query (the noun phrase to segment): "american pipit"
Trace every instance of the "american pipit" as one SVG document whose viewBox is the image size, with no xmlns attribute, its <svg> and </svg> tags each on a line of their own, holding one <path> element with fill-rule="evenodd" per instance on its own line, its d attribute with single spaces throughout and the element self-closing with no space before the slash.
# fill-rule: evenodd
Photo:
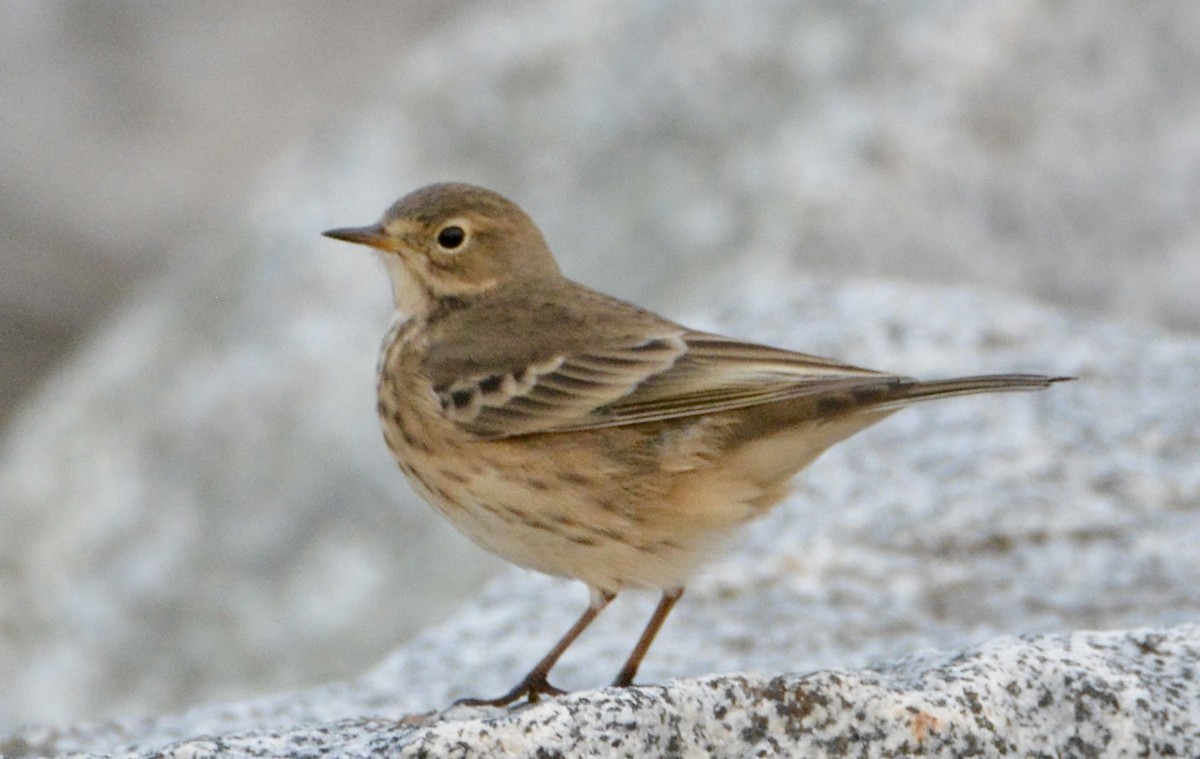
<svg viewBox="0 0 1200 759">
<path fill-rule="evenodd" d="M 434 184 L 396 201 L 377 225 L 327 231 L 326 236 L 378 248 L 390 275 L 397 316 L 384 342 L 378 369 L 378 409 L 386 442 L 411 484 L 458 528 L 481 546 L 522 567 L 586 582 L 592 601 L 574 626 L 512 690 L 495 700 L 469 699 L 467 703 L 500 705 L 560 692 L 547 676 L 561 654 L 624 587 L 660 589 L 661 601 L 613 684 L 626 687 L 694 570 L 735 526 L 764 513 L 785 496 L 790 478 L 829 447 L 914 401 L 996 391 L 1043 389 L 1064 378 L 1022 374 L 990 375 L 926 382 L 697 331 L 565 279 L 535 223 L 515 204 L 491 191 L 463 184 Z"/>
</svg>

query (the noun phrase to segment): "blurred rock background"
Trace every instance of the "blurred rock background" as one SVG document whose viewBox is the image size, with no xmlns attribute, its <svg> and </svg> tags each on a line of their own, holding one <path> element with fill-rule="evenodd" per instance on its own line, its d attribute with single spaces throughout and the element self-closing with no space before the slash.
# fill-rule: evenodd
<svg viewBox="0 0 1200 759">
<path fill-rule="evenodd" d="M 817 277 L 883 277 L 1005 290 L 1113 319 L 1200 332 L 1200 6 L 1186 2 L 763 2 L 680 6 L 669 2 L 451 3 L 205 4 L 14 2 L 0 7 L 0 418 L 0 682 L 0 723 L 143 712 L 355 674 L 473 590 L 494 567 L 408 495 L 377 439 L 370 388 L 374 351 L 388 316 L 386 285 L 370 258 L 317 237 L 321 228 L 370 221 L 399 193 L 448 177 L 487 184 L 517 199 L 538 220 L 572 276 L 683 317 L 703 309 L 749 266 L 767 276 L 795 265 Z"/>
</svg>

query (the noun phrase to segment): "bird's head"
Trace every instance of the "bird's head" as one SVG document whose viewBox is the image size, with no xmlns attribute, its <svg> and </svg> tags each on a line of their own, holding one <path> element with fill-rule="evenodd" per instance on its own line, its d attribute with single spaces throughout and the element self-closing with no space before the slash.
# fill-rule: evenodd
<svg viewBox="0 0 1200 759">
<path fill-rule="evenodd" d="M 422 313 L 444 298 L 471 298 L 500 286 L 562 275 L 539 229 L 519 206 L 494 192 L 467 184 L 443 183 L 426 186 L 401 198 L 388 209 L 379 223 L 363 227 L 333 229 L 322 233 L 331 238 L 370 246 L 381 251 L 390 276 L 397 309 L 409 314 Z"/>
</svg>

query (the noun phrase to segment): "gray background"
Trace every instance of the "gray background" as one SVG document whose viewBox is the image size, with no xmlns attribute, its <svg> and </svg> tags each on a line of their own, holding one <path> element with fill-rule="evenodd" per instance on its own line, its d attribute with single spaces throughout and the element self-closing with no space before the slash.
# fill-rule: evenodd
<svg viewBox="0 0 1200 759">
<path fill-rule="evenodd" d="M 353 674 L 378 659 L 392 642 L 446 611 L 494 568 L 423 516 L 387 462 L 370 419 L 369 366 L 387 315 L 386 286 L 369 260 L 317 237 L 321 228 L 370 221 L 398 194 L 435 179 L 473 180 L 510 194 L 535 215 L 572 276 L 685 318 L 719 304 L 725 282 L 788 272 L 954 284 L 1010 292 L 1113 319 L 1196 333 L 1200 325 L 1200 7 L 1191 2 L 1007 3 L 966 2 L 690 4 L 658 2 L 336 4 L 6 3 L 0 11 L 0 246 L 0 419 L 9 419 L 0 473 L 0 678 L 15 684 L 0 702 L 0 719 L 58 719 L 152 710 Z"/>
</svg>

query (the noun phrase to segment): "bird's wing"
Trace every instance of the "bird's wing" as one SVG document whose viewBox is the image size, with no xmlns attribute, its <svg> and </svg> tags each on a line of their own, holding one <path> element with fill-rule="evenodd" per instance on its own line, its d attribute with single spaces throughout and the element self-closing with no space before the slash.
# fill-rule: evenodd
<svg viewBox="0 0 1200 759">
<path fill-rule="evenodd" d="M 648 334 L 565 350 L 539 360 L 463 376 L 462 371 L 448 381 L 434 383 L 445 414 L 465 430 L 482 439 L 495 439 L 542 432 L 577 430 L 633 424 L 718 412 L 803 396 L 842 393 L 865 385 L 874 387 L 906 381 L 901 378 L 815 357 L 688 330 L 672 325 L 664 325 Z"/>
</svg>

